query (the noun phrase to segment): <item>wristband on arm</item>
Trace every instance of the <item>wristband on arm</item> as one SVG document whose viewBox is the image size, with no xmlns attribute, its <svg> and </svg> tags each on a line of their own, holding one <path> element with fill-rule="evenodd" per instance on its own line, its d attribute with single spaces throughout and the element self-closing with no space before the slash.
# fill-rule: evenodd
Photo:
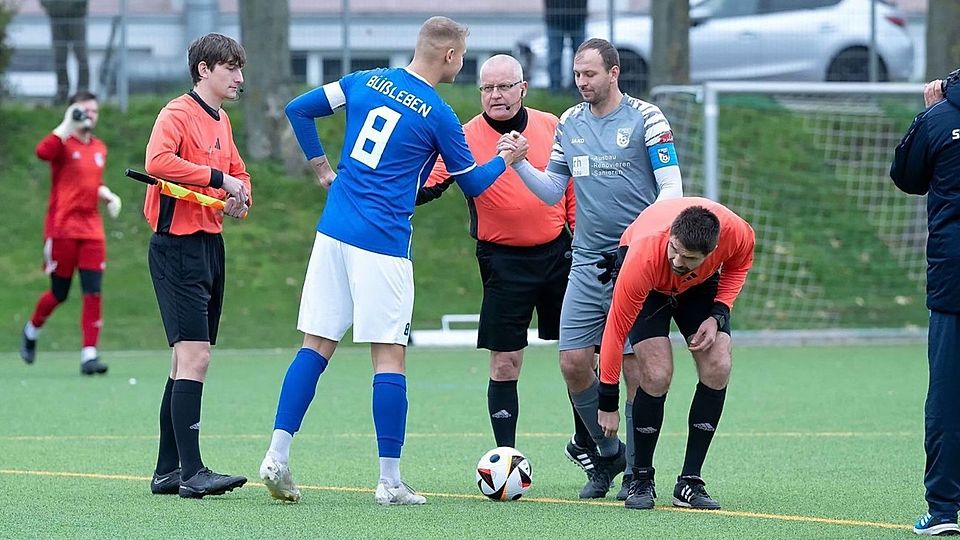
<svg viewBox="0 0 960 540">
<path fill-rule="evenodd" d="M 717 320 L 718 328 L 719 329 L 723 328 L 729 320 L 730 316 L 730 308 L 725 304 L 721 302 L 715 302 L 711 310 L 710 316 Z"/>
<path fill-rule="evenodd" d="M 619 407 L 619 384 L 609 384 L 601 382 L 599 385 L 599 410 L 606 412 L 616 412 Z"/>
</svg>

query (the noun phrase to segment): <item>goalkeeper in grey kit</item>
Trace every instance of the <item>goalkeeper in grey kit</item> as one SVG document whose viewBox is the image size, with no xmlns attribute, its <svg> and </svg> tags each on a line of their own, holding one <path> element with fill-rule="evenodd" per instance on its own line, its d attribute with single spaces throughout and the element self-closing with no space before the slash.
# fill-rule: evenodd
<svg viewBox="0 0 960 540">
<path fill-rule="evenodd" d="M 589 39 L 578 48 L 574 61 L 574 79 L 584 101 L 567 110 L 560 118 L 549 163 L 544 173 L 524 161 L 512 165 L 529 189 L 549 205 L 559 201 L 572 175 L 577 206 L 572 265 L 561 313 L 559 350 L 561 370 L 575 406 L 593 440 L 571 440 L 564 449 L 568 457 L 584 469 L 589 480 L 580 493 L 581 498 L 604 498 L 616 476 L 626 470 L 618 499 L 624 501 L 631 480 L 627 464 L 633 462 L 633 398 L 654 399 L 639 390 L 639 361 L 628 347 L 624 351 L 624 374 L 627 385 L 627 445 L 615 437 L 605 437 L 598 421 L 599 382 L 596 373 L 595 349 L 599 346 L 614 288 L 605 268 L 613 265 L 621 234 L 646 207 L 658 200 L 682 197 L 681 177 L 670 125 L 657 106 L 622 93 L 618 85 L 620 65 L 618 51 L 605 39 Z"/>
</svg>

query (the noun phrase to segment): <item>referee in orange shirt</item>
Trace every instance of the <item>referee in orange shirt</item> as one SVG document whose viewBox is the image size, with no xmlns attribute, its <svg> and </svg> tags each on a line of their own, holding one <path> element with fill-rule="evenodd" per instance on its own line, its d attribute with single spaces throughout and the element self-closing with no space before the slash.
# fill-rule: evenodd
<svg viewBox="0 0 960 540">
<path fill-rule="evenodd" d="M 477 240 L 476 254 L 483 283 L 483 293 L 477 347 L 491 350 L 488 410 L 497 446 L 515 447 L 517 419 L 519 410 L 517 384 L 533 310 L 537 309 L 539 338 L 553 340 L 559 339 L 559 316 L 571 263 L 571 232 L 574 226 L 575 204 L 571 182 L 564 198 L 556 205 L 548 206 L 527 189 L 514 171 L 509 169 L 479 197 L 467 198 L 471 236 Z M 521 105 L 528 89 L 519 62 L 509 55 L 494 55 L 480 67 L 480 87 L 482 112 L 464 125 L 466 141 L 475 158 L 481 162 L 496 155 L 498 139 L 513 130 L 524 135 L 531 145 L 526 159 L 542 171 L 549 158 L 558 117 Z M 437 198 L 454 182 L 439 159 L 437 165 L 416 199 L 418 206 Z M 594 443 L 575 412 L 577 437 L 586 448 Z"/>
<path fill-rule="evenodd" d="M 204 466 L 200 456 L 201 397 L 212 345 L 216 343 L 225 285 L 225 254 L 222 236 L 223 214 L 242 219 L 250 203 L 250 177 L 234 143 L 231 123 L 221 103 L 237 98 L 243 79 L 241 69 L 245 62 L 245 50 L 233 39 L 213 32 L 195 40 L 188 49 L 188 61 L 194 89 L 170 101 L 158 114 L 146 149 L 145 166 L 148 173 L 187 186 L 203 194 L 226 199 L 225 210 L 220 211 L 160 194 L 159 187 L 148 187 L 143 212 L 154 232 L 149 245 L 149 266 L 168 343 L 173 349 L 171 369 L 160 406 L 160 434 L 158 458 L 151 484 L 153 494 L 177 494 L 188 499 L 221 494 L 243 485 L 247 478 L 216 473 Z"/>
<path fill-rule="evenodd" d="M 752 266 L 755 241 L 754 231 L 746 221 L 725 206 L 705 198 L 689 197 L 657 201 L 642 212 L 621 236 L 616 273 L 612 302 L 604 329 L 600 359 L 600 391 L 598 421 L 606 436 L 615 436 L 619 426 L 618 402 L 624 343 L 629 341 L 640 363 L 641 381 L 632 405 L 635 448 L 632 479 L 624 506 L 633 509 L 653 509 L 656 500 L 653 456 L 662 429 L 665 399 L 673 377 L 673 358 L 669 335 L 671 318 L 683 334 L 697 368 L 699 381 L 688 414 L 688 438 L 683 466 L 673 492 L 673 506 L 708 510 L 721 508 L 719 503 L 707 493 L 700 473 L 722 412 L 732 365 L 730 313 Z"/>
</svg>

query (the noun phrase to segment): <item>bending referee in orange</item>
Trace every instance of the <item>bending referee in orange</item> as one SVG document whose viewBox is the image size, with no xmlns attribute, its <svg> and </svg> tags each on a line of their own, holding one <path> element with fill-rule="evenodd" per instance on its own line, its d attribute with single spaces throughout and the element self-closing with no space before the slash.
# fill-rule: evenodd
<svg viewBox="0 0 960 540">
<path fill-rule="evenodd" d="M 508 168 L 495 183 L 478 197 L 467 198 L 471 236 L 477 240 L 476 254 L 483 283 L 483 293 L 477 347 L 490 350 L 490 378 L 488 384 L 488 410 L 497 446 L 515 446 L 517 420 L 519 409 L 517 385 L 533 311 L 537 309 L 539 338 L 553 340 L 559 339 L 559 316 L 571 263 L 571 232 L 574 226 L 575 207 L 572 182 L 561 201 L 550 207 L 528 190 L 512 169 Z M 480 69 L 480 94 L 483 111 L 464 125 L 466 141 L 475 158 L 482 162 L 497 155 L 497 143 L 502 135 L 514 131 L 523 134 L 529 141 L 528 160 L 539 169 L 546 168 L 558 117 L 521 105 L 527 89 L 519 61 L 508 55 L 496 55 L 486 61 Z M 418 205 L 438 198 L 453 182 L 442 161 L 437 164 L 417 199 Z M 574 414 L 578 436 L 585 447 L 594 444 L 578 415 Z"/>
<path fill-rule="evenodd" d="M 755 236 L 750 224 L 722 205 L 704 198 L 688 197 L 656 202 L 643 211 L 622 235 L 618 255 L 619 265 L 612 301 L 602 339 L 600 366 L 600 396 L 598 421 L 607 436 L 615 435 L 619 426 L 618 397 L 623 345 L 628 337 L 641 368 L 640 384 L 633 402 L 633 425 L 635 441 L 634 475 L 625 500 L 626 508 L 653 509 L 655 501 L 653 455 L 662 427 L 665 400 L 673 375 L 673 362 L 669 336 L 671 317 L 684 336 L 696 364 L 699 380 L 689 414 L 686 456 L 673 493 L 673 505 L 703 509 L 720 509 L 719 503 L 707 494 L 701 475 L 702 466 L 722 411 L 731 368 L 730 312 L 752 266 Z"/>
</svg>

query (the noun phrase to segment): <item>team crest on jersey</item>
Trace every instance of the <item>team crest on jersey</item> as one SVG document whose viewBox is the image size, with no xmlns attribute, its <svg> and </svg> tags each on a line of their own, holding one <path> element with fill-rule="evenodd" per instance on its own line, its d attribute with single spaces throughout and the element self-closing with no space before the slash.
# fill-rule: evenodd
<svg viewBox="0 0 960 540">
<path fill-rule="evenodd" d="M 616 144 L 621 148 L 625 148 L 629 145 L 630 141 L 630 137 L 632 133 L 633 129 L 631 128 L 618 128 L 616 135 Z"/>
<path fill-rule="evenodd" d="M 96 152 L 94 155 L 94 160 L 97 166 L 101 168 L 103 168 L 105 163 L 104 155 L 100 152 Z"/>
<path fill-rule="evenodd" d="M 671 161 L 671 157 L 668 148 L 659 148 L 657 151 L 659 161 L 664 164 L 667 164 Z"/>
</svg>

